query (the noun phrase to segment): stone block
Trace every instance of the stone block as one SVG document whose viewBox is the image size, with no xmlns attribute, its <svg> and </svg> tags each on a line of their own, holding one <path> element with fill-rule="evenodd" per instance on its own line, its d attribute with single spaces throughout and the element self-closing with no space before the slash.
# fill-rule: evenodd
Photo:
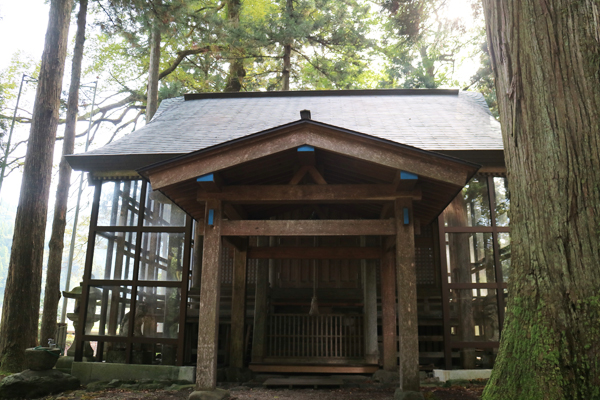
<svg viewBox="0 0 600 400">
<path fill-rule="evenodd" d="M 222 400 L 229 399 L 230 395 L 229 391 L 217 388 L 215 390 L 205 391 L 196 391 L 192 392 L 188 398 L 188 400 Z"/>
<path fill-rule="evenodd" d="M 123 364 L 109 363 L 84 362 L 74 362 L 72 368 L 72 375 L 76 376 L 84 384 L 96 381 L 102 381 L 109 382 L 115 379 L 122 381 L 130 380 L 137 381 L 144 379 L 148 379 L 156 381 L 162 380 L 190 384 L 195 382 L 195 367 L 188 366 L 184 367 L 161 365 Z"/>
<path fill-rule="evenodd" d="M 8 376 L 0 382 L 0 398 L 6 399 L 25 398 L 37 398 L 69 390 L 74 390 L 80 387 L 80 381 L 74 376 L 55 370 L 36 371 L 26 370 L 26 371 Z"/>
</svg>

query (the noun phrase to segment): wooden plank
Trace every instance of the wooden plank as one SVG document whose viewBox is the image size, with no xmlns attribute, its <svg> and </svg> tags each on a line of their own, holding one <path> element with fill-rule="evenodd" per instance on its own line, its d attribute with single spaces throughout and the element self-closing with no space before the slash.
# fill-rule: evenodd
<svg viewBox="0 0 600 400">
<path fill-rule="evenodd" d="M 420 384 L 419 371 L 418 328 L 416 282 L 414 235 L 414 219 L 412 211 L 412 200 L 395 200 L 395 210 L 397 230 L 396 239 L 396 275 L 398 295 L 399 352 L 400 356 L 399 364 L 400 384 L 401 388 L 406 391 L 419 391 Z"/>
<path fill-rule="evenodd" d="M 244 340 L 246 309 L 246 284 L 247 262 L 247 250 L 234 248 L 233 275 L 232 294 L 231 329 L 230 366 L 236 368 L 242 368 L 244 359 Z"/>
<path fill-rule="evenodd" d="M 199 322 L 197 355 L 196 390 L 212 390 L 216 389 L 217 348 L 219 317 L 219 313 L 221 261 L 221 225 L 222 219 L 221 202 L 217 200 L 209 200 L 206 205 L 205 221 L 208 221 L 208 212 L 213 209 L 213 225 L 204 225 L 204 243 L 203 247 Z"/>
<path fill-rule="evenodd" d="M 342 184 L 296 185 L 242 185 L 222 186 L 219 192 L 212 193 L 199 189 L 197 195 L 197 201 L 204 202 L 209 198 L 213 198 L 228 202 L 248 204 L 276 203 L 287 202 L 300 203 L 312 201 L 325 202 L 356 201 L 389 201 L 404 197 L 411 198 L 418 198 L 422 195 L 419 190 L 411 191 L 396 191 L 392 185 L 376 184 Z"/>
<path fill-rule="evenodd" d="M 396 274 L 395 267 L 396 261 L 392 252 L 387 252 L 381 261 L 381 320 L 383 340 L 383 369 L 387 371 L 396 371 L 398 360 L 396 345 Z"/>
<path fill-rule="evenodd" d="M 433 153 L 409 149 L 390 143 L 386 143 L 362 136 L 327 128 L 314 126 L 296 127 L 272 132 L 267 135 L 256 136 L 208 151 L 198 153 L 190 157 L 151 169 L 145 172 L 148 176 L 154 189 L 157 189 L 236 165 L 307 144 L 317 148 L 401 170 L 410 171 L 424 178 L 429 178 L 461 186 L 465 184 L 468 177 L 476 168 L 437 156 Z"/>
<path fill-rule="evenodd" d="M 387 220 L 262 220 L 254 221 L 250 220 L 230 221 L 222 221 L 222 236 L 348 236 L 373 235 L 390 236 L 396 234 L 396 226 L 393 219 Z"/>
<path fill-rule="evenodd" d="M 248 250 L 248 258 L 253 259 L 379 259 L 382 255 L 382 249 L 378 247 L 298 247 L 280 246 L 278 247 L 253 247 Z"/>
<path fill-rule="evenodd" d="M 361 366 L 341 365 L 293 365 L 271 364 L 251 364 L 248 368 L 254 372 L 263 372 L 286 373 L 318 373 L 341 374 L 371 374 L 380 369 L 377 365 L 365 365 Z"/>
<path fill-rule="evenodd" d="M 302 386 L 310 386 L 316 388 L 320 386 L 324 386 L 328 387 L 335 386 L 341 387 L 344 383 L 341 379 L 318 377 L 293 377 L 291 378 L 270 378 L 266 380 L 263 384 L 263 386 L 268 387 L 287 387 L 291 388 L 295 386 L 297 387 Z"/>
</svg>

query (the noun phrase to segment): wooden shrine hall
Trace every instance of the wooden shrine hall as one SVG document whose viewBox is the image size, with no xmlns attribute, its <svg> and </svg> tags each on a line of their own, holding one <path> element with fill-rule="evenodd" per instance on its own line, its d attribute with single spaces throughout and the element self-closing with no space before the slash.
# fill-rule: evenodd
<svg viewBox="0 0 600 400">
<path fill-rule="evenodd" d="M 153 120 L 143 128 L 103 148 L 67 158 L 74 168 L 90 171 L 90 183 L 96 186 L 78 319 L 76 330 L 76 360 L 146 364 L 196 365 L 199 387 L 210 389 L 216 386 L 218 366 L 247 367 L 257 372 L 342 373 L 371 373 L 380 369 L 399 370 L 403 389 L 419 390 L 419 366 L 478 368 L 492 363 L 502 323 L 505 282 L 501 235 L 508 232 L 501 221 L 503 192 L 494 188 L 504 181 L 499 128 L 476 95 L 450 90 L 376 90 L 370 91 L 198 94 L 164 101 Z M 469 135 L 483 143 L 478 150 L 472 143 L 455 144 Z M 442 148 L 427 149 L 436 139 Z"/>
</svg>

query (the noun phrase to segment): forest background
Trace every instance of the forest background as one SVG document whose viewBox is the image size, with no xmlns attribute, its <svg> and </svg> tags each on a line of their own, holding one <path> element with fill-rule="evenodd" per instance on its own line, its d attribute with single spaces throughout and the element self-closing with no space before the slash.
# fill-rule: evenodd
<svg viewBox="0 0 600 400">
<path fill-rule="evenodd" d="M 496 116 L 497 109 L 480 2 L 476 0 L 428 0 L 413 8 L 411 2 L 399 0 L 337 0 L 182 0 L 160 1 L 92 0 L 88 6 L 86 39 L 77 131 L 76 152 L 84 151 L 88 122 L 91 117 L 90 148 L 100 147 L 144 125 L 147 108 L 147 89 L 153 30 L 160 32 L 158 100 L 198 92 L 398 88 L 459 88 L 481 91 Z M 48 8 L 43 0 L 12 1 L 0 0 L 0 35 L 8 40 L 0 58 L 0 157 L 4 157 L 22 74 L 34 78 L 24 83 L 11 144 L 0 196 L 0 307 L 4 295 L 22 167 L 28 134 Z M 91 192 L 84 186 L 75 246 L 71 288 L 80 282 L 83 268 Z M 64 288 L 75 204 L 79 188 L 79 173 L 72 174 L 60 288 Z M 61 120 L 54 160 L 55 172 L 60 161 L 69 79 L 67 66 L 63 86 Z M 57 173 L 53 173 L 49 210 L 53 209 Z M 76 19 L 71 19 L 69 58 L 72 54 Z M 98 81 L 96 107 L 92 110 L 93 84 Z M 52 218 L 49 214 L 46 241 L 50 238 Z M 75 1 L 74 16 L 79 5 Z"/>
</svg>

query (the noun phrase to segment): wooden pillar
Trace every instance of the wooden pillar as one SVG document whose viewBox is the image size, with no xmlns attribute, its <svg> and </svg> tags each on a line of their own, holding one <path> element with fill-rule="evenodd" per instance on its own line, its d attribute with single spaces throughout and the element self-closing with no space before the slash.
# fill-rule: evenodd
<svg viewBox="0 0 600 400">
<path fill-rule="evenodd" d="M 397 233 L 396 238 L 396 273 L 398 293 L 399 348 L 399 354 L 400 360 L 399 364 L 400 388 L 406 391 L 419 391 L 420 384 L 419 375 L 418 323 L 417 310 L 416 279 L 414 237 L 414 221 L 412 209 L 412 199 L 396 199 L 395 204 L 395 213 Z"/>
<path fill-rule="evenodd" d="M 267 314 L 269 279 L 269 264 L 268 260 L 259 260 L 257 267 L 256 278 L 255 303 L 253 338 L 252 353 L 252 363 L 262 363 L 266 353 L 266 336 Z M 268 243 L 268 238 L 264 237 L 259 237 L 259 246 L 266 246 Z"/>
<path fill-rule="evenodd" d="M 219 325 L 219 308 L 221 277 L 221 254 L 222 250 L 221 225 L 221 219 L 222 213 L 220 200 L 208 199 L 206 203 L 202 263 L 198 338 L 196 382 L 196 390 L 214 390 L 216 386 L 218 329 Z"/>
<path fill-rule="evenodd" d="M 362 259 L 361 264 L 363 287 L 363 299 L 365 350 L 365 361 L 369 364 L 378 364 L 379 356 L 377 337 L 377 308 L 376 261 Z M 361 247 L 366 247 L 366 237 L 361 236 L 360 241 Z"/>
<path fill-rule="evenodd" d="M 244 333 L 246 314 L 246 288 L 247 266 L 247 242 L 246 240 L 242 249 L 234 248 L 233 267 L 232 302 L 231 319 L 231 328 L 230 367 L 242 368 L 244 360 Z"/>
<path fill-rule="evenodd" d="M 203 254 L 202 255 L 203 245 L 203 233 L 205 228 L 204 226 L 205 220 L 200 220 L 196 222 L 194 233 L 193 263 L 192 268 L 192 282 L 191 287 L 196 289 L 200 288 L 201 276 L 201 270 Z"/>
<path fill-rule="evenodd" d="M 396 312 L 396 289 L 395 256 L 392 251 L 387 251 L 381 261 L 381 272 L 380 276 L 382 311 L 382 324 L 383 346 L 383 369 L 387 371 L 393 371 L 397 369 L 398 351 L 397 347 L 396 324 L 397 315 Z"/>
</svg>

